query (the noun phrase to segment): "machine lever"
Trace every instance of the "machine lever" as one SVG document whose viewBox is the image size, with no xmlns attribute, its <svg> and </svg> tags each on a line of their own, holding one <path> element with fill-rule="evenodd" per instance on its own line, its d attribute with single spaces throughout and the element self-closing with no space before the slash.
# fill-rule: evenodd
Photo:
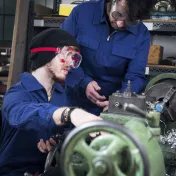
<svg viewBox="0 0 176 176">
<path fill-rule="evenodd" d="M 133 104 L 131 104 L 125 103 L 123 107 L 124 109 L 124 110 L 134 113 L 141 115 L 143 117 L 147 117 L 147 113 L 142 110 Z"/>
</svg>

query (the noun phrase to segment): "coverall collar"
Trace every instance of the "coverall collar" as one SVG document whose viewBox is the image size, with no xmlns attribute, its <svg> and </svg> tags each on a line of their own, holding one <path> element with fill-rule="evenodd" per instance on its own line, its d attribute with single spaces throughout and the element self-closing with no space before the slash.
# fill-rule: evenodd
<svg viewBox="0 0 176 176">
<path fill-rule="evenodd" d="M 105 8 L 105 0 L 101 0 L 97 2 L 97 6 L 95 7 L 96 9 L 94 12 L 93 20 L 93 24 L 98 24 L 102 23 L 106 21 Z M 139 34 L 138 33 L 138 26 L 139 26 L 138 24 L 142 22 L 140 22 L 134 26 L 126 28 L 128 29 L 125 29 L 135 35 Z"/>
<path fill-rule="evenodd" d="M 32 91 L 41 90 L 39 89 L 44 89 L 44 88 L 37 80 L 32 74 L 26 72 L 20 75 L 20 79 L 26 90 L 30 92 Z M 64 92 L 64 88 L 58 83 L 55 83 L 54 85 L 55 89 L 61 92 Z"/>
</svg>

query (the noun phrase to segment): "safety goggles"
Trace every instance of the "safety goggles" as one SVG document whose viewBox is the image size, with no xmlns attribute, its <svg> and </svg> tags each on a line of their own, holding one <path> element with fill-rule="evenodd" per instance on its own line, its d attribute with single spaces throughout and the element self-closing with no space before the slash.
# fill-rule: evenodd
<svg viewBox="0 0 176 176">
<path fill-rule="evenodd" d="M 122 11 L 119 7 L 119 3 L 121 3 L 121 1 L 119 0 L 113 0 L 111 5 L 111 9 L 110 12 L 112 17 L 117 21 L 124 21 L 126 27 L 130 27 L 136 25 L 138 22 L 137 18 L 133 17 L 130 17 L 128 12 L 122 12 Z"/>
<path fill-rule="evenodd" d="M 78 68 L 82 60 L 82 57 L 79 52 L 75 51 L 72 47 L 65 47 L 66 49 L 58 47 L 57 48 L 51 47 L 39 47 L 41 48 L 37 48 L 31 49 L 31 53 L 42 52 L 55 52 L 57 58 L 59 58 L 62 63 L 66 63 L 69 66 L 73 68 Z"/>
<path fill-rule="evenodd" d="M 64 48 L 58 48 L 57 55 L 58 58 L 60 58 L 58 54 L 60 54 L 64 56 L 65 57 L 61 59 L 61 62 L 68 64 L 67 65 L 72 67 L 73 68 L 78 68 L 82 60 L 82 57 L 79 52 L 75 51 L 72 47 L 66 47 L 66 49 Z"/>
</svg>

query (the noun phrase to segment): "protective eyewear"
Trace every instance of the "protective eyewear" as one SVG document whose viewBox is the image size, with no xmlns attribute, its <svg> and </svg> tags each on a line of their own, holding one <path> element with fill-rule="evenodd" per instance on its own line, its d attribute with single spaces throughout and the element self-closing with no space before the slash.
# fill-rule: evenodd
<svg viewBox="0 0 176 176">
<path fill-rule="evenodd" d="M 64 49 L 58 48 L 57 55 L 58 57 L 58 54 L 61 54 L 65 57 L 61 59 L 61 62 L 66 63 L 67 63 L 67 65 L 72 67 L 73 68 L 78 68 L 81 63 L 82 59 L 82 57 L 79 52 L 75 51 L 74 50 L 72 47 L 68 47 L 68 49 Z"/>
<path fill-rule="evenodd" d="M 129 16 L 128 12 L 122 12 L 122 11 L 119 7 L 118 9 L 119 5 L 117 5 L 121 2 L 118 0 L 113 0 L 112 3 L 111 7 L 111 11 L 110 12 L 113 18 L 117 21 L 124 21 L 124 22 L 126 26 L 126 27 L 130 27 L 136 25 L 138 22 L 137 18 L 129 17 Z"/>
<path fill-rule="evenodd" d="M 30 50 L 32 52 L 30 53 L 45 52 L 55 52 L 58 59 L 58 56 L 59 58 L 62 63 L 66 63 L 73 68 L 78 68 L 82 60 L 82 57 L 79 52 L 75 51 L 74 50 L 72 47 L 68 47 L 68 49 L 64 50 L 63 48 L 57 47 L 58 48 L 50 47 L 42 47 L 38 48 L 34 48 Z M 61 58 L 58 55 L 61 54 L 65 57 Z"/>
</svg>

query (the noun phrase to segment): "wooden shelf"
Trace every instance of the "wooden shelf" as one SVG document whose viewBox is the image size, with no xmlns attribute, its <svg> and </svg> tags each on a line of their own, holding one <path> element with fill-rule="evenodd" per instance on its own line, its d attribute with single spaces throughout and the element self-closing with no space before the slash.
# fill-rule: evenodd
<svg viewBox="0 0 176 176">
<path fill-rule="evenodd" d="M 68 17 L 64 16 L 55 16 L 51 15 L 49 16 L 35 16 L 35 19 L 49 19 L 58 20 L 62 20 Z M 155 23 L 153 22 L 158 23 L 167 23 L 165 22 L 172 23 L 176 23 L 176 20 L 169 20 L 155 19 L 145 19 L 147 20 L 143 20 L 143 22 L 150 22 Z"/>
<path fill-rule="evenodd" d="M 151 67 L 164 68 L 175 68 L 176 70 L 176 66 L 164 65 L 150 65 L 150 64 L 146 66 Z"/>
<path fill-rule="evenodd" d="M 176 23 L 176 20 L 169 20 L 155 19 L 146 19 L 148 20 L 143 20 L 143 22 L 147 22 L 156 23 Z"/>
<path fill-rule="evenodd" d="M 164 65 L 150 65 L 148 64 L 146 68 L 146 75 L 155 76 L 159 75 L 157 74 L 170 73 L 175 73 L 176 75 L 176 66 Z"/>
<path fill-rule="evenodd" d="M 11 49 L 11 47 L 4 47 L 0 46 L 0 49 Z"/>
<path fill-rule="evenodd" d="M 0 77 L 0 81 L 8 81 L 8 77 Z"/>
<path fill-rule="evenodd" d="M 176 32 L 176 20 L 155 20 L 149 19 L 147 20 L 143 20 L 144 25 L 148 28 L 149 31 L 165 31 Z M 34 27 L 59 27 L 63 24 L 66 17 L 62 16 L 36 16 L 34 20 Z"/>
<path fill-rule="evenodd" d="M 35 16 L 35 19 L 57 19 L 58 20 L 67 18 L 64 16 L 57 16 L 59 15 L 55 16 L 51 15 L 49 16 Z"/>
</svg>

